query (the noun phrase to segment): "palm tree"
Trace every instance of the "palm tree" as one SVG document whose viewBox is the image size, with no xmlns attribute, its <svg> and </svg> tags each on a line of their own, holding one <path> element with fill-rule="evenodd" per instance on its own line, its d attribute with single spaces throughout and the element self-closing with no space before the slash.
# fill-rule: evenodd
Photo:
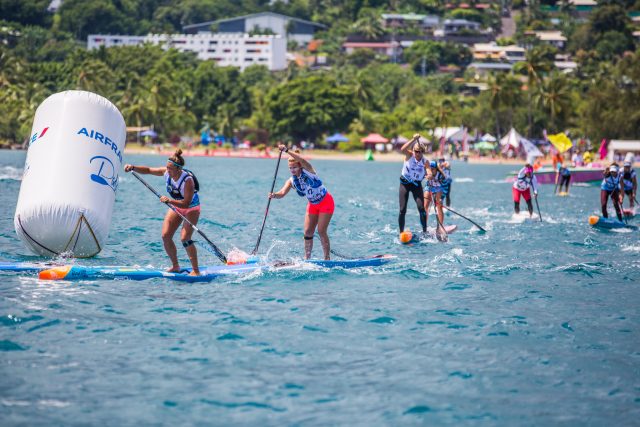
<svg viewBox="0 0 640 427">
<path fill-rule="evenodd" d="M 370 13 L 361 14 L 360 18 L 352 25 L 352 29 L 356 32 L 362 35 L 366 38 L 370 40 L 374 40 L 378 38 L 384 34 L 385 30 L 382 25 L 380 18 L 375 10 Z"/>
<path fill-rule="evenodd" d="M 560 72 L 554 71 L 548 78 L 541 82 L 535 96 L 537 104 L 550 116 L 550 129 L 561 130 L 566 126 L 567 118 L 572 108 L 571 90 L 570 83 L 566 76 Z"/>
<path fill-rule="evenodd" d="M 375 109 L 375 101 L 374 96 L 375 94 L 372 83 L 364 74 L 362 71 L 361 71 L 356 74 L 353 85 L 353 94 L 355 98 L 362 106 L 371 110 Z"/>
<path fill-rule="evenodd" d="M 526 51 L 526 60 L 516 65 L 517 69 L 526 73 L 527 77 L 527 90 L 528 112 L 528 125 L 527 136 L 531 137 L 533 125 L 532 112 L 532 93 L 535 88 L 543 77 L 542 73 L 547 72 L 551 69 L 551 65 L 547 58 L 545 58 L 543 49 L 534 48 Z"/>
<path fill-rule="evenodd" d="M 442 134 L 441 138 L 439 142 L 439 150 L 442 155 L 444 147 L 446 140 L 446 129 L 448 126 L 450 117 L 453 112 L 453 104 L 450 99 L 444 98 L 437 107 L 436 116 L 436 120 L 440 125 Z"/>
</svg>

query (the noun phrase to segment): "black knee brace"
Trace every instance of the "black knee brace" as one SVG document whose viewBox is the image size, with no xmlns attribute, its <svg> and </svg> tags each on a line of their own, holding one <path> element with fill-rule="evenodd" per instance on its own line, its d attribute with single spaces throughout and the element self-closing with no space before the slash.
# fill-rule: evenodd
<svg viewBox="0 0 640 427">
<path fill-rule="evenodd" d="M 313 240 L 313 236 L 306 236 L 305 234 L 304 239 L 305 240 Z"/>
<path fill-rule="evenodd" d="M 183 239 L 182 243 L 183 247 L 187 248 L 188 247 L 194 244 L 194 241 L 192 240 L 188 240 L 184 241 Z"/>
</svg>

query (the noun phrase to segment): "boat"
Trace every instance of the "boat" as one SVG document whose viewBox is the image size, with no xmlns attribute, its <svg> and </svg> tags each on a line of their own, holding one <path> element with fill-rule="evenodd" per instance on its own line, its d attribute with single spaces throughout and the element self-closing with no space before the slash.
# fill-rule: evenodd
<svg viewBox="0 0 640 427">
<path fill-rule="evenodd" d="M 356 259 L 330 260 L 278 261 L 266 263 L 262 262 L 250 262 L 243 264 L 237 264 L 202 267 L 199 276 L 189 276 L 190 269 L 185 269 L 178 273 L 172 273 L 152 268 L 129 266 L 95 266 L 61 265 L 30 263 L 0 263 L 0 271 L 37 273 L 40 280 L 105 280 L 112 279 L 135 280 L 143 280 L 155 278 L 184 282 L 209 282 L 225 276 L 246 274 L 258 271 L 270 271 L 285 268 L 295 268 L 306 264 L 328 269 L 337 268 L 347 269 L 382 266 L 396 258 L 392 255 L 378 255 L 370 257 Z"/>
<path fill-rule="evenodd" d="M 595 166 L 577 167 L 571 167 L 567 168 L 571 171 L 571 184 L 578 183 L 584 183 L 602 181 L 604 168 L 599 165 L 593 165 Z M 534 175 L 537 179 L 538 183 L 543 184 L 549 184 L 556 185 L 556 170 L 550 167 L 543 167 L 534 171 Z M 508 181 L 512 182 L 516 179 L 518 172 L 517 171 L 510 173 L 507 179 Z"/>
</svg>

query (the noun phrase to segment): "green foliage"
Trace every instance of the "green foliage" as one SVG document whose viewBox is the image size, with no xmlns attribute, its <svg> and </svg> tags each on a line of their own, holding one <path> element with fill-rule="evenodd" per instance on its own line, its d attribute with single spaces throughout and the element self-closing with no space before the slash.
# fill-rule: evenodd
<svg viewBox="0 0 640 427">
<path fill-rule="evenodd" d="M 426 73 L 432 73 L 437 71 L 439 65 L 449 65 L 466 66 L 471 62 L 472 55 L 469 49 L 464 45 L 447 42 L 427 41 L 415 41 L 409 48 L 404 51 L 404 56 L 407 62 L 411 64 L 413 71 L 421 75 L 424 63 Z"/>
<path fill-rule="evenodd" d="M 308 138 L 312 141 L 316 141 L 320 135 L 334 130 L 346 128 L 356 115 L 357 110 L 349 87 L 339 84 L 329 76 L 316 75 L 290 81 L 274 88 L 269 94 L 268 106 L 274 121 L 274 132 L 280 136 L 289 136 L 299 139 Z"/>
</svg>

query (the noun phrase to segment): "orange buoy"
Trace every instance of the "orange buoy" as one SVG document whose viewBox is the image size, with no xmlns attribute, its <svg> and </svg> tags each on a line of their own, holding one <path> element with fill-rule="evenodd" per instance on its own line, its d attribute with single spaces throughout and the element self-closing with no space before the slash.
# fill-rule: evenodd
<svg viewBox="0 0 640 427">
<path fill-rule="evenodd" d="M 407 230 L 402 232 L 401 232 L 399 236 L 399 239 L 401 243 L 405 244 L 409 243 L 412 239 L 413 235 L 411 231 Z"/>
<path fill-rule="evenodd" d="M 594 215 L 591 216 L 590 215 L 588 220 L 590 225 L 592 225 L 592 226 L 598 223 L 599 219 L 599 217 Z"/>
<path fill-rule="evenodd" d="M 56 267 L 46 270 L 41 271 L 39 274 L 39 280 L 60 280 L 64 279 L 71 269 L 71 265 Z"/>
</svg>

